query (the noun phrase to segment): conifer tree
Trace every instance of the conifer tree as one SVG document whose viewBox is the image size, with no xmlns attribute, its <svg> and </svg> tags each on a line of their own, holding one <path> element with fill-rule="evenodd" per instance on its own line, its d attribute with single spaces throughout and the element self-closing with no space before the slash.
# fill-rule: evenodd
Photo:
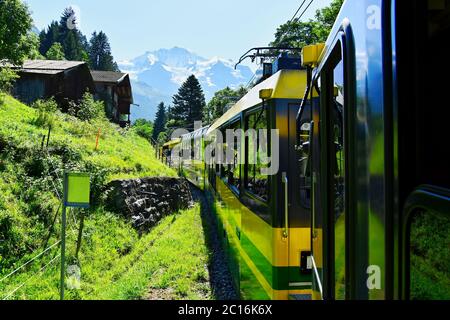
<svg viewBox="0 0 450 320">
<path fill-rule="evenodd" d="M 64 53 L 67 60 L 74 61 L 85 61 L 87 58 L 88 44 L 86 38 L 77 27 L 78 27 L 78 23 L 75 12 L 72 7 L 67 7 L 64 11 L 61 17 L 59 24 L 58 42 L 61 43 L 64 49 Z"/>
<path fill-rule="evenodd" d="M 59 26 L 58 22 L 54 21 L 48 26 L 47 30 L 42 30 L 39 36 L 40 40 L 40 46 L 39 51 L 41 55 L 45 56 L 50 48 L 54 45 L 53 44 L 59 41 Z"/>
<path fill-rule="evenodd" d="M 158 107 L 158 111 L 157 111 L 155 120 L 154 125 L 153 134 L 152 136 L 153 140 L 158 141 L 158 140 L 160 133 L 164 132 L 166 128 L 167 117 L 166 110 L 165 106 L 163 102 L 161 102 Z"/>
<path fill-rule="evenodd" d="M 90 65 L 93 70 L 110 71 L 119 71 L 118 65 L 114 60 L 113 56 L 112 56 L 110 44 L 107 36 L 104 32 L 100 31 L 99 33 L 95 32 L 93 33 L 90 41 L 89 56 Z"/>
<path fill-rule="evenodd" d="M 206 104 L 203 91 L 199 82 L 195 76 L 191 75 L 181 87 L 178 92 L 173 98 L 173 105 L 170 112 L 171 125 L 178 128 L 183 128 L 191 130 L 194 128 L 194 121 L 201 121 L 203 117 L 203 110 Z"/>
</svg>

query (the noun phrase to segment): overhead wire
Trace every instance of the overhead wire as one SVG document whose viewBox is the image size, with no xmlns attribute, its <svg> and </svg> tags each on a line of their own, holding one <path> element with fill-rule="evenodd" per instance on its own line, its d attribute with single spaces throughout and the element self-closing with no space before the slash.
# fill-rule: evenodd
<svg viewBox="0 0 450 320">
<path fill-rule="evenodd" d="M 307 0 L 303 0 L 303 1 L 293 16 L 289 23 L 290 24 L 294 21 L 297 15 L 300 11 L 303 6 Z"/>
<path fill-rule="evenodd" d="M 311 0 L 304 10 L 300 16 L 295 19 L 295 22 L 301 21 L 300 20 L 310 7 L 314 1 L 315 0 Z"/>
</svg>

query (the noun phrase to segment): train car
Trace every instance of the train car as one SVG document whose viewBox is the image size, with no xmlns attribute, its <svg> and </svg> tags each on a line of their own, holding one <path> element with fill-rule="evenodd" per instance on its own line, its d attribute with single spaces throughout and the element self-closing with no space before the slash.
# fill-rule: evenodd
<svg viewBox="0 0 450 320">
<path fill-rule="evenodd" d="M 205 190 L 206 177 L 205 156 L 204 149 L 205 151 L 205 135 L 209 127 L 204 127 L 191 133 L 181 136 L 181 144 L 182 152 L 180 162 L 181 160 L 181 175 L 198 188 L 203 191 Z"/>
<path fill-rule="evenodd" d="M 172 168 L 176 169 L 178 171 L 180 170 L 180 166 L 181 164 L 179 160 L 179 147 L 182 141 L 179 137 L 178 139 L 174 139 L 164 144 L 160 149 L 160 155 L 161 161 L 165 163 Z"/>
<path fill-rule="evenodd" d="M 304 63 L 308 68 L 310 80 L 304 102 L 298 115 L 297 131 L 301 137 L 297 139 L 298 153 L 308 164 L 302 172 L 304 178 L 298 188 L 299 194 L 310 188 L 305 200 L 311 203 L 313 286 L 313 299 L 450 299 L 450 244 L 448 238 L 450 231 L 450 151 L 449 145 L 450 127 L 443 111 L 447 106 L 447 82 L 442 81 L 442 75 L 448 75 L 450 67 L 446 46 L 450 30 L 450 0 L 346 0 L 325 46 L 312 46 L 304 49 Z"/>
<path fill-rule="evenodd" d="M 310 254 L 310 215 L 309 206 L 301 202 L 295 191 L 299 181 L 297 153 L 295 149 L 296 133 L 296 119 L 307 83 L 307 71 L 301 67 L 300 59 L 284 55 L 279 59 L 284 59 L 283 63 L 275 61 L 272 76 L 254 87 L 236 104 L 210 127 L 206 134 L 207 141 L 214 141 L 219 133 L 223 138 L 224 153 L 232 152 L 234 160 L 225 164 L 215 161 L 216 157 L 207 163 L 208 180 L 207 191 L 215 203 L 215 210 L 219 219 L 219 233 L 223 239 L 235 285 L 244 299 L 309 299 L 311 292 L 311 271 L 308 267 L 308 258 Z M 240 129 L 247 133 L 250 129 L 264 134 L 251 137 L 244 135 L 235 137 L 227 136 L 227 129 L 235 132 Z M 261 174 L 261 168 L 269 169 L 270 166 L 277 166 L 276 173 L 265 175 Z M 271 140 L 273 130 L 275 131 L 278 144 Z M 273 160 L 269 163 L 261 160 L 270 156 Z M 268 142 L 269 148 L 263 149 L 264 142 Z M 251 148 L 255 153 L 248 152 Z"/>
</svg>

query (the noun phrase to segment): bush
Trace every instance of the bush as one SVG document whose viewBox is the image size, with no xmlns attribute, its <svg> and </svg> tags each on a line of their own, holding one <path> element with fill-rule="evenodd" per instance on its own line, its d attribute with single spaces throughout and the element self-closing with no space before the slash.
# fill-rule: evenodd
<svg viewBox="0 0 450 320">
<path fill-rule="evenodd" d="M 133 126 L 134 131 L 140 136 L 150 141 L 152 137 L 153 133 L 153 123 L 144 119 L 138 119 Z"/>
<path fill-rule="evenodd" d="M 0 93 L 10 93 L 17 78 L 19 77 L 16 72 L 7 67 L 4 67 L 0 68 Z"/>
<path fill-rule="evenodd" d="M 48 100 L 38 100 L 34 103 L 33 103 L 32 107 L 37 110 L 37 117 L 34 121 L 34 124 L 38 126 L 47 128 L 48 127 L 53 127 L 55 119 L 55 114 L 58 109 L 58 105 L 53 98 Z"/>
<path fill-rule="evenodd" d="M 83 97 L 79 104 L 71 102 L 69 108 L 69 114 L 73 115 L 83 121 L 90 121 L 102 118 L 105 118 L 105 113 L 104 106 L 103 102 L 94 100 L 93 95 L 88 92 L 86 92 Z"/>
</svg>

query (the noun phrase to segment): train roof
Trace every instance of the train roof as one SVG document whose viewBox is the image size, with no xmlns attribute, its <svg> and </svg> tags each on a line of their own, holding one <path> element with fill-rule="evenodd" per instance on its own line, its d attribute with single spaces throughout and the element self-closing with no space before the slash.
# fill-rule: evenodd
<svg viewBox="0 0 450 320">
<path fill-rule="evenodd" d="M 246 95 L 239 101 L 228 111 L 214 123 L 211 126 L 207 132 L 209 134 L 218 129 L 231 120 L 237 115 L 245 111 L 262 103 L 260 96 L 260 91 L 266 89 L 272 89 L 272 94 L 270 99 L 303 99 L 307 84 L 307 74 L 306 70 L 281 70 L 266 80 L 262 82 L 250 90 L 248 94 Z"/>
<path fill-rule="evenodd" d="M 175 139 L 168 142 L 163 145 L 163 147 L 171 147 L 176 145 L 180 143 L 181 141 L 181 139 L 179 138 L 177 139 Z"/>
<path fill-rule="evenodd" d="M 209 127 L 210 126 L 207 126 L 202 128 L 185 135 L 184 135 L 180 138 L 183 140 L 190 140 L 194 138 L 194 139 L 199 138 L 205 136 L 207 131 L 208 131 Z"/>
</svg>

